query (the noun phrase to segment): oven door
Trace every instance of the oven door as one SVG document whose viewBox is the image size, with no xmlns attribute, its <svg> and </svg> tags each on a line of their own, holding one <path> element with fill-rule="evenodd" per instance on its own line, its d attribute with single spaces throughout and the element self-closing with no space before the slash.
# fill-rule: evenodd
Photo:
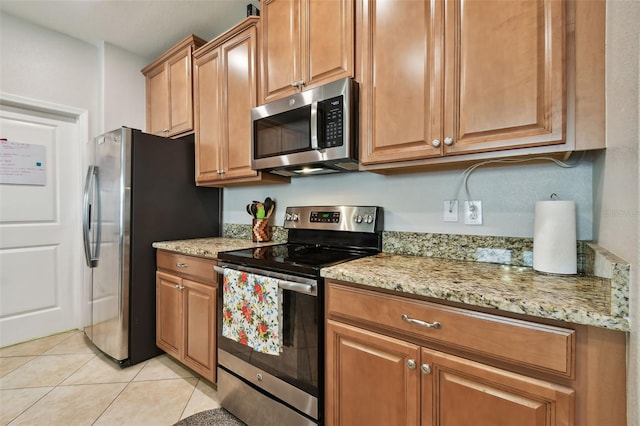
<svg viewBox="0 0 640 426">
<path fill-rule="evenodd" d="M 258 388 L 269 396 L 282 401 L 317 421 L 320 407 L 318 401 L 323 391 L 319 374 L 320 357 L 323 352 L 323 301 L 318 280 L 236 265 L 223 263 L 216 267 L 216 271 L 224 275 L 225 268 L 258 276 L 277 279 L 278 285 L 281 334 L 281 349 L 277 356 L 259 352 L 248 346 L 223 336 L 223 308 L 218 308 L 218 360 L 220 367 Z M 222 307 L 225 295 L 224 286 L 217 303 Z"/>
</svg>

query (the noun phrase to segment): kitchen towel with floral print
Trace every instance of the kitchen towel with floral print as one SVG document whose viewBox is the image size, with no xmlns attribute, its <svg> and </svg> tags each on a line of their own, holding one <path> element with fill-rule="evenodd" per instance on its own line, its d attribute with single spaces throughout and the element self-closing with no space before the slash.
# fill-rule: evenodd
<svg viewBox="0 0 640 426">
<path fill-rule="evenodd" d="M 225 268 L 223 284 L 223 321 L 222 336 L 250 347 L 259 352 L 278 356 L 282 349 L 281 342 L 281 324 L 279 311 L 281 292 L 279 291 L 277 279 Z"/>
</svg>

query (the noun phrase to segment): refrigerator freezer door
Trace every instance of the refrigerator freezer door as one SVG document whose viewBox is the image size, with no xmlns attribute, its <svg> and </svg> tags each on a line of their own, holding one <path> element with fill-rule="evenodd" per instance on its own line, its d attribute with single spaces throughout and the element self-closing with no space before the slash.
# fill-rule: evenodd
<svg viewBox="0 0 640 426">
<path fill-rule="evenodd" d="M 128 237 L 130 190 L 125 184 L 130 176 L 127 166 L 130 162 L 130 129 L 122 128 L 96 138 L 95 150 L 97 167 L 100 171 L 98 182 L 100 205 L 100 221 L 98 225 L 101 238 L 99 244 L 100 258 L 97 265 L 93 270 L 92 297 L 92 318 L 91 333 L 87 333 L 98 348 L 117 361 L 125 361 L 128 357 L 128 332 L 129 320 L 128 297 L 129 293 L 128 262 L 124 260 L 127 255 Z"/>
</svg>

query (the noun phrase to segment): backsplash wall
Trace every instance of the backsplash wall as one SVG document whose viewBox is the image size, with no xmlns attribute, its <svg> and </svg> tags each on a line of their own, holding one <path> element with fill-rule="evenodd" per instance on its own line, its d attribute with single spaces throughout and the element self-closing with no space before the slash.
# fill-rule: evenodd
<svg viewBox="0 0 640 426">
<path fill-rule="evenodd" d="M 375 205 L 384 207 L 384 227 L 386 231 L 519 237 L 533 237 L 534 207 L 536 201 L 548 199 L 553 192 L 561 199 L 576 201 L 577 217 L 577 239 L 582 240 L 591 240 L 593 236 L 592 162 L 588 154 L 575 168 L 566 169 L 549 162 L 543 163 L 480 167 L 471 174 L 468 182 L 471 198 L 482 201 L 483 225 L 464 225 L 461 205 L 466 198 L 463 187 L 455 198 L 459 200 L 459 222 L 443 222 L 443 201 L 454 198 L 454 192 L 461 182 L 463 169 L 389 176 L 363 172 L 293 178 L 290 185 L 275 185 L 224 189 L 224 200 L 223 223 L 228 224 L 250 224 L 251 218 L 246 212 L 245 205 L 253 200 L 263 200 L 268 196 L 276 200 L 277 206 L 272 221 L 272 225 L 283 226 L 285 207 L 295 205 Z"/>
</svg>

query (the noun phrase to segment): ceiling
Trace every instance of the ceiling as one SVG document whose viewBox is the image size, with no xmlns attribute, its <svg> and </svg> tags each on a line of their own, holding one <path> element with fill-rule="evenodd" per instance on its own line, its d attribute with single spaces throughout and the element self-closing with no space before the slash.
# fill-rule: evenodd
<svg viewBox="0 0 640 426">
<path fill-rule="evenodd" d="M 0 0 L 0 11 L 27 21 L 96 45 L 103 41 L 110 43 L 151 61 L 188 35 L 194 34 L 208 41 L 219 35 L 246 17 L 246 8 L 249 3 L 259 7 L 258 0 L 71 0 L 29 0 Z"/>
</svg>

